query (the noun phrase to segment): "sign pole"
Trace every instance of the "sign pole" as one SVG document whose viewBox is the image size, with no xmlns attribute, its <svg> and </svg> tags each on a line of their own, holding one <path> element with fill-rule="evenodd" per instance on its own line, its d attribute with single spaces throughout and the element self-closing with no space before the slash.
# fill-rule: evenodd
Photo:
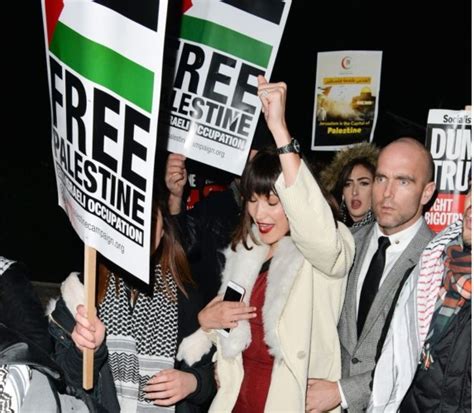
<svg viewBox="0 0 474 413">
<path fill-rule="evenodd" d="M 84 275 L 85 297 L 85 303 L 87 318 L 90 320 L 95 314 L 95 298 L 96 276 L 96 250 L 89 246 L 85 245 L 84 252 Z M 92 389 L 93 385 L 93 374 L 94 352 L 92 349 L 83 349 L 83 387 L 86 391 Z"/>
</svg>

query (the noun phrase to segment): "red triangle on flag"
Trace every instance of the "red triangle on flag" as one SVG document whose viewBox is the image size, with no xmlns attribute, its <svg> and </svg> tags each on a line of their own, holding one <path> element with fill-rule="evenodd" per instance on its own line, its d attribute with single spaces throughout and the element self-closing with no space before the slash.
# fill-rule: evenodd
<svg viewBox="0 0 474 413">
<path fill-rule="evenodd" d="M 59 17 L 64 7 L 64 0 L 45 0 L 45 9 L 47 29 L 48 39 L 48 47 L 52 40 L 55 28 L 59 19 Z"/>
</svg>

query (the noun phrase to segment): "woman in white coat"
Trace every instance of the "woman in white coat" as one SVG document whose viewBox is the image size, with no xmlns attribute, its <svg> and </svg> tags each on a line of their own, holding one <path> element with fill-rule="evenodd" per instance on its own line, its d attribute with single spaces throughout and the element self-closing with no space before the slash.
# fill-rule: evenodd
<svg viewBox="0 0 474 413">
<path fill-rule="evenodd" d="M 336 221 L 330 207 L 313 176 L 300 157 L 298 148 L 287 129 L 285 119 L 286 85 L 282 83 L 268 83 L 260 75 L 258 91 L 267 124 L 278 148 L 260 151 L 247 165 L 242 176 L 241 187 L 244 207 L 240 225 L 231 246 L 226 253 L 226 263 L 220 292 L 223 293 L 229 280 L 241 285 L 246 291 L 243 303 L 222 301 L 222 295 L 215 298 L 199 315 L 201 329 L 183 341 L 178 356 L 191 364 L 210 348 L 213 342 L 217 347 L 217 372 L 220 388 L 210 408 L 210 412 L 301 412 L 305 410 L 306 391 L 312 377 L 336 381 L 340 378 L 340 355 L 337 325 L 343 302 L 346 280 L 354 255 L 354 242 L 349 230 L 341 223 Z M 225 337 L 215 334 L 215 329 L 231 328 L 229 336 Z"/>
</svg>

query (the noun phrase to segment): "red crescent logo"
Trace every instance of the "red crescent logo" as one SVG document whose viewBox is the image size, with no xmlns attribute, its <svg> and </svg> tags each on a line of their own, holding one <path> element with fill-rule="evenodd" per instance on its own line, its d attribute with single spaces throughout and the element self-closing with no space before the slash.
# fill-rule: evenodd
<svg viewBox="0 0 474 413">
<path fill-rule="evenodd" d="M 341 64 L 342 68 L 348 70 L 346 69 L 350 69 L 352 61 L 352 58 L 349 56 L 344 56 L 342 59 Z"/>
</svg>

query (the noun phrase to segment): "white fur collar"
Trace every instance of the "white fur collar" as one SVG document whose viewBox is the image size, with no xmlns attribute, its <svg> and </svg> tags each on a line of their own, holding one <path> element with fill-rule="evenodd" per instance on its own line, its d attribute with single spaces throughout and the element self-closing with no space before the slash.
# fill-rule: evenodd
<svg viewBox="0 0 474 413">
<path fill-rule="evenodd" d="M 277 332 L 278 323 L 292 287 L 304 260 L 303 256 L 296 247 L 290 237 L 284 237 L 277 245 L 269 268 L 265 298 L 265 302 L 263 307 L 264 339 L 269 348 L 269 352 L 277 359 L 282 359 L 283 356 Z M 240 243 L 235 252 L 228 248 L 225 253 L 226 263 L 222 278 L 220 293 L 223 293 L 229 280 L 233 281 L 245 288 L 246 292 L 244 302 L 248 303 L 256 280 L 262 265 L 268 255 L 269 246 L 264 244 L 256 245 L 249 240 L 248 245 L 254 247 L 249 252 Z M 223 358 L 233 358 L 247 348 L 251 341 L 250 324 L 245 320 L 239 322 L 238 327 L 232 329 L 228 337 L 217 336 L 221 344 Z M 202 355 L 195 352 L 208 351 L 210 345 L 208 336 L 198 331 L 183 341 L 178 355 L 178 359 L 184 359 L 190 364 L 199 359 Z"/>
<path fill-rule="evenodd" d="M 80 282 L 78 275 L 81 274 L 77 272 L 73 272 L 61 283 L 60 292 L 61 290 L 61 295 L 67 307 L 73 316 L 75 316 L 77 305 L 85 303 L 85 294 L 84 285 Z M 51 299 L 47 306 L 46 311 L 46 315 L 50 315 L 54 310 L 56 305 L 57 299 Z"/>
<path fill-rule="evenodd" d="M 298 250 L 290 237 L 285 237 L 278 242 L 269 268 L 265 301 L 263 308 L 264 338 L 271 354 L 278 359 L 283 358 L 277 333 L 277 326 L 288 297 L 289 293 L 303 263 L 304 258 Z M 226 256 L 226 263 L 220 293 L 223 293 L 229 280 L 233 281 L 245 288 L 246 292 L 244 300 L 248 304 L 256 279 L 269 251 L 269 246 L 265 244 L 256 245 L 249 241 L 249 246 L 254 247 L 249 252 L 240 243 L 235 252 L 227 249 Z M 238 327 L 232 329 L 228 337 L 219 337 L 224 357 L 234 357 L 247 348 L 251 341 L 250 326 L 248 321 L 239 321 Z"/>
</svg>

